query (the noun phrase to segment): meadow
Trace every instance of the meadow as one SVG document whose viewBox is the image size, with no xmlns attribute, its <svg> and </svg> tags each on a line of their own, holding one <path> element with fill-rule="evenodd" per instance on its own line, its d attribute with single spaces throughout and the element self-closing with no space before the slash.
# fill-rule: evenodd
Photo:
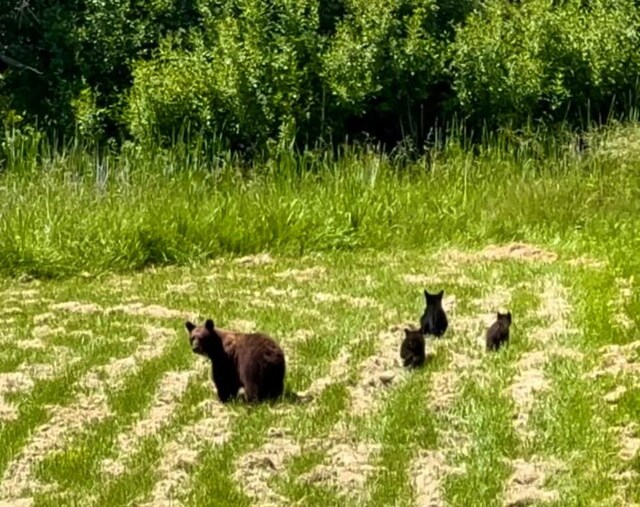
<svg viewBox="0 0 640 507">
<path fill-rule="evenodd" d="M 284 152 L 253 167 L 225 157 L 213 160 L 185 150 L 95 152 L 74 145 L 61 149 L 15 141 L 0 180 L 0 505 L 530 505 L 640 505 L 640 297 L 637 289 L 640 218 L 640 128 L 632 124 L 594 131 L 584 151 L 576 143 L 494 138 L 473 148 L 452 141 L 416 163 L 367 149 L 318 158 Z M 190 352 L 184 322 L 208 317 L 224 328 L 266 331 L 281 343 L 288 357 L 287 397 L 278 403 L 249 407 L 240 401 L 222 406 L 214 397 L 208 362 Z M 418 323 L 425 289 L 442 290 L 451 326 L 442 340 L 428 340 L 429 362 L 422 370 L 407 372 L 399 366 L 399 351 L 403 327 Z M 495 354 L 485 354 L 482 336 L 498 309 L 514 314 L 510 346 Z"/>
</svg>

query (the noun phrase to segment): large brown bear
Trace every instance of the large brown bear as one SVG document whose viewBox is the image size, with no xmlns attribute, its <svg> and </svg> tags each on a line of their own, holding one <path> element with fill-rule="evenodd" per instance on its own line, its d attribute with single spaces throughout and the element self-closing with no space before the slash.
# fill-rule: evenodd
<svg viewBox="0 0 640 507">
<path fill-rule="evenodd" d="M 220 401 L 224 403 L 237 395 L 240 387 L 244 387 L 246 401 L 253 402 L 281 397 L 284 391 L 285 361 L 284 352 L 274 340 L 265 334 L 234 332 L 216 328 L 212 319 L 207 319 L 204 326 L 196 326 L 188 320 L 185 324 L 193 352 L 211 359 L 212 367 L 212 378 L 217 390 Z"/>
</svg>

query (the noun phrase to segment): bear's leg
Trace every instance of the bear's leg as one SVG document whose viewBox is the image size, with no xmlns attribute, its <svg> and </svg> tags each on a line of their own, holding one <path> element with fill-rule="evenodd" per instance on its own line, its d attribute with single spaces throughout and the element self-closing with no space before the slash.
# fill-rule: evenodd
<svg viewBox="0 0 640 507">
<path fill-rule="evenodd" d="M 258 384 L 253 382 L 246 382 L 244 388 L 245 398 L 248 403 L 255 403 L 260 401 L 262 397 L 260 392 L 260 388 Z"/>
<path fill-rule="evenodd" d="M 226 403 L 232 398 L 236 397 L 240 388 L 240 384 L 236 376 L 230 371 L 223 371 L 222 367 L 213 371 L 213 381 L 217 391 L 219 399 L 222 403 Z"/>
<path fill-rule="evenodd" d="M 284 363 L 269 364 L 262 386 L 264 386 L 264 398 L 277 399 L 284 393 L 284 385 L 285 367 Z"/>
</svg>

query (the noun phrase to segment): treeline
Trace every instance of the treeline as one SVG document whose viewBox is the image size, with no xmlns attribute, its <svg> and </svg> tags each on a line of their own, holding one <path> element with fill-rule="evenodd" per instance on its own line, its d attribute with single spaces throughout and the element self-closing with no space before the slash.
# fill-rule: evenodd
<svg viewBox="0 0 640 507">
<path fill-rule="evenodd" d="M 630 114 L 636 105 L 640 64 L 640 0 L 0 0 L 0 109 L 5 128 L 35 126 L 42 130 L 83 136 L 90 139 L 170 140 L 186 125 L 233 149 L 259 148 L 272 140 L 312 145 L 321 140 L 352 139 L 367 134 L 388 144 L 409 136 L 423 143 L 434 124 L 456 118 L 473 128 L 519 127 L 528 123 L 584 125 L 586 118 L 598 120 L 610 114 Z"/>
</svg>

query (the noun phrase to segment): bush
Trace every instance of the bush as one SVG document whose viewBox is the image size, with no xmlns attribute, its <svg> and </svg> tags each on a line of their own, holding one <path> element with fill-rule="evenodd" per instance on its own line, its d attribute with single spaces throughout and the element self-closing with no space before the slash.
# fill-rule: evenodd
<svg viewBox="0 0 640 507">
<path fill-rule="evenodd" d="M 120 110 L 123 94 L 131 84 L 131 61 L 147 57 L 165 35 L 191 27 L 199 22 L 193 0 L 72 0 L 31 0 L 27 3 L 17 0 L 5 0 L 5 8 L 0 9 L 0 32 L 6 36 L 0 49 L 13 59 L 35 70 L 12 66 L 6 73 L 6 85 L 11 94 L 14 107 L 20 112 L 26 112 L 42 125 L 74 131 L 77 119 L 73 111 L 81 111 L 84 116 L 80 120 L 85 121 L 88 114 L 96 119 L 102 115 L 98 124 L 92 124 L 91 130 L 98 129 L 114 136 L 120 123 Z M 73 105 L 78 103 L 91 104 L 95 98 L 95 111 L 90 114 L 85 107 L 78 109 Z"/>
<path fill-rule="evenodd" d="M 466 26 L 459 30 L 452 51 L 453 58 L 452 73 L 459 108 L 475 123 L 485 121 L 492 126 L 508 124 L 521 125 L 530 117 L 552 121 L 579 115 L 588 107 L 597 114 L 606 114 L 615 96 L 619 98 L 635 88 L 640 62 L 638 38 L 638 9 L 632 1 L 572 0 L 551 3 L 547 0 L 531 0 L 516 4 L 506 0 L 489 0 L 484 9 L 471 15 Z"/>
<path fill-rule="evenodd" d="M 279 134 L 290 135 L 297 130 L 307 134 L 319 128 L 314 122 L 320 115 L 321 103 L 317 81 L 319 62 L 318 8 L 316 0 L 286 1 L 245 0 L 241 2 L 228 1 L 220 13 L 205 15 L 205 30 L 191 35 L 188 50 L 171 45 L 163 45 L 154 61 L 137 63 L 134 70 L 135 80 L 129 97 L 128 116 L 131 132 L 139 138 L 154 130 L 166 139 L 180 127 L 183 119 L 187 119 L 196 130 L 220 134 L 234 145 L 260 145 Z"/>
<path fill-rule="evenodd" d="M 2 51 L 38 72 L 14 65 L 2 75 L 0 109 L 11 110 L 31 123 L 49 124 L 90 137 L 130 135 L 143 142 L 159 137 L 167 144 L 185 125 L 230 147 L 262 149 L 277 141 L 279 146 L 310 146 L 321 140 L 341 141 L 370 135 L 391 145 L 407 137 L 421 145 L 434 125 L 461 115 L 469 127 L 520 127 L 532 119 L 549 125 L 566 120 L 579 125 L 586 111 L 599 120 L 610 112 L 627 113 L 634 111 L 640 63 L 638 35 L 640 8 L 634 0 L 303 0 L 152 0 L 88 0 L 72 1 L 32 0 L 22 14 L 17 0 L 14 7 L 0 11 L 0 30 L 10 42 Z"/>
</svg>

